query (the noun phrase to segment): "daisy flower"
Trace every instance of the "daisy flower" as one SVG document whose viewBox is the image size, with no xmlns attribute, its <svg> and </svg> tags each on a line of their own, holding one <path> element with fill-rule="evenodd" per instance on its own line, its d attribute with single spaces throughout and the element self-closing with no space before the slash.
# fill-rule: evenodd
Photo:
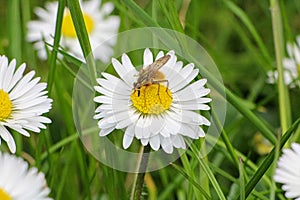
<svg viewBox="0 0 300 200">
<path fill-rule="evenodd" d="M 9 130 L 14 130 L 25 136 L 30 137 L 28 130 L 39 133 L 41 128 L 47 128 L 43 123 L 51 123 L 51 120 L 45 117 L 41 116 L 44 113 L 48 113 L 52 105 L 52 100 L 47 97 L 46 83 L 39 83 L 40 78 L 33 78 L 36 72 L 32 71 L 23 76 L 26 66 L 24 63 L 16 70 L 16 60 L 12 60 L 9 64 L 7 58 L 4 56 L 0 56 L 0 144 L 2 139 L 7 143 L 9 148 L 12 153 L 15 153 L 16 149 L 16 144 Z"/>
<path fill-rule="evenodd" d="M 89 37 L 92 49 L 96 49 L 98 50 L 93 52 L 95 58 L 107 63 L 113 54 L 113 47 L 116 43 L 116 39 L 111 39 L 111 36 L 117 33 L 119 28 L 120 20 L 118 16 L 108 16 L 113 11 L 114 7 L 112 3 L 104 3 L 100 9 L 99 8 L 101 0 L 92 0 L 88 1 L 80 1 L 85 23 Z M 30 21 L 28 24 L 28 29 L 27 40 L 30 42 L 34 42 L 34 47 L 38 52 L 38 56 L 42 59 L 47 59 L 47 52 L 45 48 L 45 43 L 53 44 L 58 4 L 58 2 L 47 2 L 44 9 L 39 7 L 34 10 L 39 20 Z M 72 55 L 82 60 L 83 60 L 83 56 L 79 42 L 75 31 L 69 9 L 65 8 L 62 27 L 62 36 L 60 46 L 66 50 Z"/>
<path fill-rule="evenodd" d="M 299 191 L 300 185 L 300 144 L 294 143 L 293 142 L 291 146 L 293 148 L 289 149 L 285 149 L 283 150 L 283 154 L 279 159 L 278 163 L 276 164 L 278 165 L 276 171 L 275 170 L 274 180 L 279 183 L 283 183 L 282 188 L 285 192 L 285 196 L 288 198 L 294 198 L 298 200 L 300 200 L 300 189 Z"/>
<path fill-rule="evenodd" d="M 287 57 L 283 59 L 284 77 L 284 83 L 292 88 L 296 86 L 300 87 L 300 76 L 299 78 L 300 70 L 300 46 L 299 48 L 300 42 L 300 37 L 298 38 L 298 42 L 299 43 L 295 44 L 288 43 L 287 46 L 288 57 Z M 277 70 L 275 71 L 269 71 L 267 74 L 268 78 L 268 82 L 274 84 L 278 79 L 278 72 Z"/>
<path fill-rule="evenodd" d="M 130 58 L 125 54 L 122 55 L 122 63 L 113 58 L 112 64 L 120 78 L 114 76 L 107 73 L 102 73 L 103 78 L 97 79 L 98 85 L 94 89 L 102 95 L 94 97 L 94 101 L 101 104 L 96 110 L 95 119 L 99 119 L 98 126 L 101 129 L 99 135 L 106 136 L 115 129 L 124 129 L 123 146 L 126 149 L 130 146 L 134 138 L 139 139 L 144 146 L 149 144 L 153 150 L 157 150 L 161 147 L 167 153 L 172 153 L 174 148 L 186 148 L 185 138 L 197 139 L 206 135 L 201 125 L 210 126 L 210 122 L 200 114 L 200 110 L 208 110 L 211 108 L 205 103 L 209 103 L 212 99 L 204 97 L 210 93 L 210 90 L 204 87 L 207 81 L 203 79 L 191 83 L 200 71 L 191 63 L 183 67 L 183 62 L 177 60 L 174 51 L 170 51 L 165 56 L 162 51 L 158 53 L 153 63 L 153 55 L 149 49 L 144 49 L 143 68 L 139 73 L 131 62 Z M 158 68 L 159 71 L 153 70 Z"/>
<path fill-rule="evenodd" d="M 3 200 L 52 200 L 48 196 L 51 190 L 47 186 L 45 178 L 43 173 L 39 172 L 37 168 L 33 167 L 33 168 L 28 169 L 28 163 L 21 158 L 5 153 L 0 153 L 0 199 Z"/>
</svg>

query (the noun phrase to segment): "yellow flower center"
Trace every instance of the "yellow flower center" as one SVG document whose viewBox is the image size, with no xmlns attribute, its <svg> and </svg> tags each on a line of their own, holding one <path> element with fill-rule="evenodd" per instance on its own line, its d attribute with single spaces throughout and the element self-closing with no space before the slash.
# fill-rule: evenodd
<svg viewBox="0 0 300 200">
<path fill-rule="evenodd" d="M 172 102 L 172 94 L 171 92 L 168 88 L 161 84 L 150 84 L 152 85 L 143 86 L 138 90 L 133 90 L 133 91 L 130 97 L 133 103 L 133 106 L 142 113 L 145 114 L 155 114 L 157 115 L 161 113 L 170 108 L 170 106 Z"/>
<path fill-rule="evenodd" d="M 1 121 L 8 118 L 10 115 L 12 111 L 12 103 L 9 97 L 8 93 L 7 93 L 3 90 L 1 88 L 0 93 L 0 121 Z"/>
<path fill-rule="evenodd" d="M 1 187 L 0 189 L 0 199 L 3 200 L 12 200 L 12 199 Z"/>
<path fill-rule="evenodd" d="M 76 33 L 71 16 L 70 12 L 69 11 L 64 15 L 63 19 L 62 28 L 62 34 L 67 37 L 76 38 Z M 83 13 L 84 20 L 88 34 L 90 34 L 93 30 L 94 26 L 94 22 L 91 16 L 87 15 L 88 14 Z"/>
</svg>

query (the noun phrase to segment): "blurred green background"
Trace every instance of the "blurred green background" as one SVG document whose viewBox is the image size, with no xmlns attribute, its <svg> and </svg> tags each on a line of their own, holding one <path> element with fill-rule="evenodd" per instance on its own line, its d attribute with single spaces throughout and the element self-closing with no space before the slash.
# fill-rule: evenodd
<svg viewBox="0 0 300 200">
<path fill-rule="evenodd" d="M 222 75 L 225 86 L 247 102 L 250 109 L 270 123 L 276 130 L 279 126 L 278 96 L 275 85 L 266 84 L 266 72 L 275 68 L 275 58 L 271 16 L 268 1 L 237 0 L 233 1 L 221 0 L 191 0 L 186 11 L 184 5 L 190 1 L 186 0 L 163 1 L 137 0 L 137 4 L 162 27 L 181 31 L 201 44 L 211 56 L 216 63 Z M 30 163 L 46 173 L 48 184 L 52 191 L 51 195 L 57 199 L 127 199 L 132 177 L 132 175 L 114 170 L 98 162 L 86 151 L 76 135 L 72 114 L 72 90 L 74 78 L 67 69 L 59 64 L 56 70 L 53 92 L 49 96 L 54 99 L 53 108 L 48 116 L 54 121 L 46 131 L 40 134 L 34 134 L 29 138 L 23 138 L 17 134 L 13 135 L 17 142 L 18 150 L 17 154 L 26 158 Z M 49 63 L 38 59 L 32 45 L 26 41 L 26 23 L 30 20 L 36 18 L 32 10 L 38 6 L 42 7 L 46 1 L 38 0 L 0 0 L 0 54 L 8 56 L 10 60 L 16 57 L 18 64 L 26 62 L 29 70 L 36 70 L 38 76 L 41 76 L 43 81 L 47 81 L 49 70 Z M 255 163 L 259 163 L 264 154 L 258 150 L 261 144 L 254 139 L 254 134 L 259 134 L 256 128 L 233 107 L 228 103 L 226 122 L 224 127 L 233 146 Z M 187 179 L 177 178 L 182 176 L 171 166 L 150 174 L 147 181 L 146 199 L 197 199 L 191 185 L 186 185 Z M 285 41 L 294 41 L 296 36 L 300 33 L 300 0 L 282 1 L 281 5 L 283 20 L 283 30 Z M 143 21 L 135 16 L 134 12 L 122 1 L 113 0 L 116 6 L 114 13 L 122 18 L 119 32 L 144 26 Z M 208 158 L 213 165 L 225 171 L 231 176 L 237 178 L 238 171 L 219 146 L 210 153 Z M 300 117 L 299 87 L 290 90 L 293 120 Z M 162 4 L 174 4 L 178 14 L 184 21 L 184 28 L 180 30 L 171 15 L 167 15 Z M 225 195 L 229 195 L 232 189 L 231 185 L 232 181 L 223 175 L 215 173 Z M 66 60 L 67 65 L 76 72 L 77 67 Z M 58 142 L 65 142 L 58 148 L 53 148 Z M 6 151 L 6 145 L 2 144 L 0 148 Z M 52 147 L 54 151 L 47 155 L 48 150 Z M 258 189 L 265 190 L 264 184 Z M 182 164 L 179 159 L 177 164 Z M 150 185 L 153 180 L 154 185 Z"/>
</svg>

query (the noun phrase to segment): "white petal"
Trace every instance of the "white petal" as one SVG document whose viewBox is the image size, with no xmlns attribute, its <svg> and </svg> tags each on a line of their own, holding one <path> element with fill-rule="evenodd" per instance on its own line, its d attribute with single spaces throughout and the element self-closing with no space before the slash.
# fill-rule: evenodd
<svg viewBox="0 0 300 200">
<path fill-rule="evenodd" d="M 152 116 L 148 116 L 144 118 L 144 128 L 142 138 L 150 138 L 151 134 L 151 127 L 153 122 L 153 118 Z"/>
<path fill-rule="evenodd" d="M 3 91 L 9 91 L 9 87 L 12 80 L 13 75 L 15 70 L 16 65 L 16 61 L 14 60 L 12 61 L 11 61 L 10 65 L 9 65 L 5 74 L 3 72 L 4 77 L 5 76 L 3 80 L 2 78 L 3 82 L 2 84 L 0 84 L 1 85 L 4 85 L 1 87 L 5 90 Z"/>
<path fill-rule="evenodd" d="M 136 138 L 139 139 L 143 138 L 144 125 L 145 121 L 143 116 L 140 116 L 136 123 L 135 130 L 134 130 Z"/>
<path fill-rule="evenodd" d="M 161 145 L 163 149 L 166 153 L 171 154 L 173 151 L 173 147 L 172 142 L 170 138 L 163 138 L 162 136 L 161 141 Z"/>
<path fill-rule="evenodd" d="M 7 93 L 8 92 L 14 87 L 15 87 L 16 83 L 19 82 L 20 78 L 21 79 L 26 67 L 25 63 L 24 65 L 23 63 L 17 70 L 14 74 L 9 85 L 7 89 Z"/>
<path fill-rule="evenodd" d="M 132 64 L 130 65 L 129 63 L 129 66 L 123 65 L 117 60 L 113 58 L 112 59 L 112 63 L 114 67 L 114 68 L 121 78 L 126 82 L 129 87 L 132 87 L 134 78 L 134 74 L 138 73 L 137 72 L 132 66 Z M 126 56 L 123 54 L 122 58 L 125 59 L 125 62 L 128 63 L 128 60 L 126 60 Z"/>
<path fill-rule="evenodd" d="M 294 50 L 294 54 L 296 62 L 299 63 L 300 63 L 300 50 L 298 46 L 296 45 L 294 45 L 294 49 L 292 50 Z"/>
<path fill-rule="evenodd" d="M 4 82 L 6 75 L 6 73 L 8 65 L 8 60 L 6 56 L 1 56 L 0 59 L 0 87 L 1 89 L 5 87 L 2 86 L 4 86 Z M 15 63 L 15 61 L 10 61 L 13 62 Z"/>
<path fill-rule="evenodd" d="M 134 114 L 130 114 L 129 117 L 118 122 L 116 126 L 117 129 L 121 129 L 126 127 L 130 125 L 135 123 L 138 119 L 139 118 L 139 114 L 133 113 Z"/>
<path fill-rule="evenodd" d="M 113 127 L 111 127 L 107 129 L 101 129 L 100 133 L 99 131 L 99 136 L 102 136 L 100 137 L 105 136 L 112 132 L 115 128 Z"/>
<path fill-rule="evenodd" d="M 166 117 L 166 125 L 162 131 L 161 134 L 165 137 L 169 137 L 171 133 L 172 136 L 173 135 L 178 134 L 181 128 L 182 125 L 183 124 L 175 120 L 169 115 L 170 116 Z"/>
<path fill-rule="evenodd" d="M 142 138 L 141 141 L 142 145 L 144 146 L 148 145 L 149 141 L 149 138 Z"/>
<path fill-rule="evenodd" d="M 93 99 L 93 100 L 98 103 L 101 103 L 112 104 L 112 98 L 105 96 L 98 96 Z"/>
<path fill-rule="evenodd" d="M 172 106 L 174 106 L 176 108 L 186 110 L 210 110 L 210 107 L 208 105 L 204 104 L 182 104 L 184 105 L 176 104 L 172 104 Z"/>
<path fill-rule="evenodd" d="M 186 145 L 182 136 L 180 135 L 175 135 L 173 136 L 172 137 L 172 141 L 175 148 L 181 148 L 186 149 Z"/>
<path fill-rule="evenodd" d="M 144 52 L 143 61 L 143 67 L 147 67 L 149 65 L 153 63 L 153 55 L 151 51 L 147 48 L 146 48 Z"/>
<path fill-rule="evenodd" d="M 174 95 L 175 100 L 186 101 L 196 99 L 200 97 L 206 96 L 206 95 L 210 93 L 210 89 L 205 88 L 203 87 L 203 83 L 207 81 L 204 79 L 202 79 L 195 82 L 183 89 L 177 92 Z"/>
<path fill-rule="evenodd" d="M 130 146 L 132 142 L 134 137 L 130 135 L 127 135 L 125 132 L 123 139 L 123 148 L 126 149 Z"/>
<path fill-rule="evenodd" d="M 161 136 L 157 135 L 150 138 L 150 145 L 153 150 L 157 151 L 159 149 L 160 145 L 160 137 Z"/>
<path fill-rule="evenodd" d="M 132 63 L 130 59 L 127 54 L 122 54 L 122 63 L 124 67 L 125 67 L 127 72 L 129 72 L 133 70 L 135 70 L 135 68 Z"/>
<path fill-rule="evenodd" d="M 35 74 L 35 73 L 36 72 L 32 71 L 27 74 L 21 79 L 10 93 L 9 93 L 11 100 L 13 100 L 20 97 L 21 96 L 35 85 L 39 80 L 39 78 L 36 79 L 31 82 L 31 80 Z"/>
<path fill-rule="evenodd" d="M 10 136 L 9 137 L 10 134 L 8 130 L 2 125 L 0 125 L 0 135 L 4 140 L 5 141 L 7 142 L 9 140 Z"/>
<path fill-rule="evenodd" d="M 7 135 L 9 136 L 9 140 L 7 141 L 6 141 L 8 146 L 10 150 L 13 154 L 16 153 L 16 145 L 14 140 L 11 134 Z"/>
<path fill-rule="evenodd" d="M 165 117 L 163 117 L 160 115 L 156 116 L 154 116 L 152 117 L 151 126 L 149 127 L 151 134 L 151 136 L 157 135 L 162 129 L 165 124 Z"/>
<path fill-rule="evenodd" d="M 159 60 L 158 59 L 164 56 L 164 52 L 163 51 L 159 51 L 159 52 L 156 57 L 155 60 Z"/>
<path fill-rule="evenodd" d="M 103 12 L 103 14 L 107 15 L 111 13 L 112 12 L 114 8 L 114 4 L 112 3 L 105 3 L 101 8 L 101 12 Z"/>
<path fill-rule="evenodd" d="M 186 136 L 193 139 L 198 139 L 199 137 L 198 133 L 199 129 L 199 127 L 198 126 L 194 126 L 182 125 L 181 127 L 180 134 L 184 136 Z"/>
</svg>

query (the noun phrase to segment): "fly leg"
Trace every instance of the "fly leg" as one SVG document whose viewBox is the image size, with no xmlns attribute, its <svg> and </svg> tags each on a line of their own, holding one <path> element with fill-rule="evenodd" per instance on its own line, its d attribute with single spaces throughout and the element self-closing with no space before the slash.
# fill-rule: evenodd
<svg viewBox="0 0 300 200">
<path fill-rule="evenodd" d="M 166 92 L 171 99 L 173 97 L 168 93 L 169 85 L 169 81 L 167 80 L 156 80 L 152 82 L 155 84 L 158 84 L 158 94 L 159 96 L 160 84 L 161 83 L 167 82 L 165 83 L 167 83 Z"/>
<path fill-rule="evenodd" d="M 140 95 L 140 88 L 136 89 L 134 89 L 133 94 L 137 92 L 138 92 L 138 98 Z"/>
</svg>

